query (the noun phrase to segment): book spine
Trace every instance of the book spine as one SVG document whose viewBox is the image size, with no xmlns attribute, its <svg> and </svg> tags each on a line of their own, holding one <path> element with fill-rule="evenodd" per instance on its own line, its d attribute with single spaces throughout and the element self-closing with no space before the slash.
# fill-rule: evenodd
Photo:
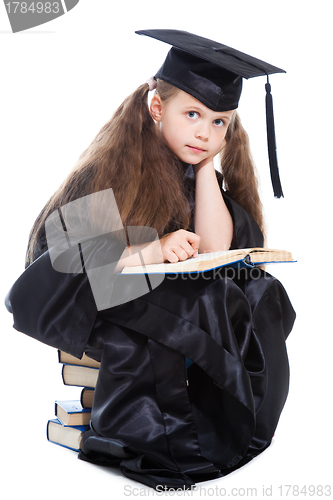
<svg viewBox="0 0 333 500">
<path fill-rule="evenodd" d="M 80 398 L 80 402 L 83 408 L 91 409 L 93 404 L 94 395 L 95 389 L 84 387 L 81 392 Z M 90 401 L 88 405 L 84 402 L 88 399 Z"/>
<path fill-rule="evenodd" d="M 61 372 L 62 380 L 64 385 L 67 385 L 65 381 L 64 375 L 65 365 L 66 364 L 63 364 Z"/>
<path fill-rule="evenodd" d="M 47 440 L 51 442 L 50 438 L 49 437 L 49 427 L 52 420 L 49 420 L 47 423 L 46 430 L 46 434 Z"/>
</svg>

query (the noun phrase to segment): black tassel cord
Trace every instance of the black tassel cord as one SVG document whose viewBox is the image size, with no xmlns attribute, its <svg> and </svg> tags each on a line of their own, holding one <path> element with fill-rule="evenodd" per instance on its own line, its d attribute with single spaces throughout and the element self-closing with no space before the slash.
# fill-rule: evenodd
<svg viewBox="0 0 333 500">
<path fill-rule="evenodd" d="M 278 167 L 276 147 L 275 130 L 274 122 L 273 103 L 271 92 L 271 87 L 267 74 L 267 83 L 265 84 L 266 92 L 266 116 L 267 138 L 269 161 L 270 171 L 272 184 L 275 198 L 279 198 L 284 196 L 282 190 Z"/>
</svg>

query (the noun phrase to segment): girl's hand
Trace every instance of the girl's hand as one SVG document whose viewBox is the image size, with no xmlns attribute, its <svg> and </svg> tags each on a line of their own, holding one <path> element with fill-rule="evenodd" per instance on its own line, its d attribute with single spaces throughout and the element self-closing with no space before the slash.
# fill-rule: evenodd
<svg viewBox="0 0 333 500">
<path fill-rule="evenodd" d="M 207 157 L 206 159 L 198 163 L 199 164 L 192 165 L 193 171 L 195 175 L 196 176 L 199 171 L 208 165 L 211 170 L 214 170 L 214 166 L 213 157 Z"/>
<path fill-rule="evenodd" d="M 199 172 L 199 170 L 208 165 L 210 165 L 211 166 L 207 168 L 212 168 L 210 169 L 214 170 L 214 158 L 216 155 L 212 156 L 208 156 L 208 157 L 197 164 L 192 165 L 193 170 L 195 175 Z M 220 153 L 224 148 L 226 144 L 225 138 L 222 144 L 220 151 L 217 153 Z"/>
<path fill-rule="evenodd" d="M 145 265 L 162 263 L 168 261 L 174 263 L 179 261 L 183 261 L 192 256 L 197 257 L 200 240 L 200 236 L 194 233 L 184 230 L 178 230 L 163 237 L 149 244 L 139 245 L 135 245 L 131 247 L 127 247 L 119 261 L 114 272 L 119 272 L 126 266 L 140 266 L 144 262 Z"/>
<path fill-rule="evenodd" d="M 160 239 L 161 251 L 162 249 L 163 262 L 168 261 L 172 263 L 185 260 L 192 256 L 195 257 L 198 255 L 198 251 L 200 242 L 200 236 L 194 233 L 181 229 L 165 236 Z"/>
</svg>

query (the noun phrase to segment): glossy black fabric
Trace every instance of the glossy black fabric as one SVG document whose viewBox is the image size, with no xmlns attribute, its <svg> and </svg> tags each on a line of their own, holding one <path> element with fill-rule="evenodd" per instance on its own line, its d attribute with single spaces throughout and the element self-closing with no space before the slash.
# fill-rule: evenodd
<svg viewBox="0 0 333 500">
<path fill-rule="evenodd" d="M 124 474 L 155 487 L 159 484 L 174 487 L 224 475 L 245 463 L 266 448 L 270 443 L 288 392 L 289 372 L 285 341 L 294 321 L 294 312 L 285 291 L 280 283 L 266 273 L 259 270 L 255 280 L 249 278 L 243 270 L 237 279 L 230 279 L 225 271 L 217 275 L 211 272 L 195 280 L 178 278 L 165 280 L 162 285 L 149 294 L 126 305 L 99 312 L 94 331 L 94 338 L 88 346 L 88 354 L 101 360 L 101 371 L 97 386 L 92 414 L 92 429 L 86 436 L 81 457 L 100 463 L 115 463 L 118 456 Z M 194 361 L 186 376 L 184 355 Z M 120 456 L 114 446 L 114 439 L 122 447 Z M 122 456 L 125 449 L 128 457 Z"/>
<path fill-rule="evenodd" d="M 48 344 L 80 357 L 83 352 L 102 362 L 96 388 L 90 428 L 85 434 L 80 458 L 95 463 L 120 467 L 124 475 L 151 486 L 188 487 L 197 482 L 222 476 L 241 466 L 266 448 L 270 443 L 288 392 L 289 372 L 285 341 L 293 325 L 295 314 L 283 286 L 274 278 L 259 269 L 252 273 L 227 268 L 198 275 L 167 276 L 161 285 L 146 295 L 121 305 L 101 311 L 97 310 L 86 275 L 58 273 L 52 268 L 47 249 L 41 246 L 42 253 L 14 284 L 6 300 L 7 307 L 13 314 L 15 328 Z M 252 218 L 226 196 L 226 201 L 233 217 L 235 230 L 233 246 L 247 247 L 262 244 L 262 235 Z M 185 356 L 194 362 L 186 371 Z M 193 205 L 193 189 L 188 190 Z"/>
<path fill-rule="evenodd" d="M 136 31 L 137 34 L 148 36 L 166 43 L 172 46 L 162 66 L 154 77 L 164 80 L 191 95 L 214 111 L 226 111 L 237 109 L 242 87 L 242 78 L 250 78 L 277 73 L 284 73 L 285 71 L 261 60 L 217 42 L 185 31 L 175 30 L 154 29 Z"/>
</svg>

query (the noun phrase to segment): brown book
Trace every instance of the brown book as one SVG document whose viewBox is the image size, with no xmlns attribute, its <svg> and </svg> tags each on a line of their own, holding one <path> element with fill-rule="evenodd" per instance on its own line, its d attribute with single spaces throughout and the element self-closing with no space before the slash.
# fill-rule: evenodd
<svg viewBox="0 0 333 500">
<path fill-rule="evenodd" d="M 85 354 L 84 353 L 81 359 L 80 359 L 62 351 L 58 350 L 58 358 L 60 363 L 76 365 L 83 366 L 98 368 L 100 367 L 100 362 L 97 361 L 89 357 Z"/>
</svg>

